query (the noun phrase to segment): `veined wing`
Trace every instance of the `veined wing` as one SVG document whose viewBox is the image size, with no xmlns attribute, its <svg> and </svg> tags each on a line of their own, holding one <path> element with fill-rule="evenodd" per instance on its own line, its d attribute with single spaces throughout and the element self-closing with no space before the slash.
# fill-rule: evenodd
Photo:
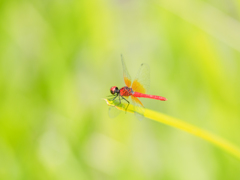
<svg viewBox="0 0 240 180">
<path fill-rule="evenodd" d="M 110 106 L 108 112 L 108 114 L 110 118 L 114 118 L 118 116 L 121 112 L 121 111 L 114 106 Z M 114 104 L 119 107 L 123 107 L 122 106 L 121 102 L 120 97 L 115 97 L 117 96 L 110 95 L 109 97 L 108 95 L 108 100 L 112 101 L 113 99 Z"/>
<path fill-rule="evenodd" d="M 132 87 L 133 91 L 139 92 L 145 94 L 149 90 L 150 86 L 150 69 L 148 65 L 144 63 L 142 64 L 141 64 L 140 68 L 134 81 L 133 82 Z"/>
<path fill-rule="evenodd" d="M 110 106 L 108 112 L 108 114 L 110 118 L 114 118 L 118 116 L 122 111 L 116 108 L 117 107 Z"/>
<path fill-rule="evenodd" d="M 123 70 L 124 83 L 125 81 L 126 86 L 131 87 L 131 78 L 129 74 L 126 66 L 122 55 L 121 54 L 121 58 Z"/>
<path fill-rule="evenodd" d="M 122 111 L 119 108 L 125 109 L 127 107 L 127 103 L 126 102 L 121 96 L 116 96 L 118 97 L 111 95 L 109 97 L 108 95 L 108 100 L 111 101 L 113 101 L 113 104 L 116 106 L 110 106 L 109 109 L 108 113 L 110 118 L 114 118 L 118 116 Z M 125 99 L 128 99 L 128 97 L 124 96 Z"/>
<path fill-rule="evenodd" d="M 144 116 L 145 110 L 145 109 L 143 105 L 139 99 L 137 97 L 131 96 L 133 107 L 134 105 L 134 112 L 136 116 L 139 120 L 142 120 Z"/>
</svg>

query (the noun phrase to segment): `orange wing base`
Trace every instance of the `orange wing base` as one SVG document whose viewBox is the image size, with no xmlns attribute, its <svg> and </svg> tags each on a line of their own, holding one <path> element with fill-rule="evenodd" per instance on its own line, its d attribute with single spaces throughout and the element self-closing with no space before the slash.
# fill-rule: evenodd
<svg viewBox="0 0 240 180">
<path fill-rule="evenodd" d="M 133 91 L 134 91 L 145 94 L 146 93 L 146 89 L 142 86 L 144 85 L 142 85 L 136 80 L 135 79 L 132 85 L 132 87 Z"/>
<path fill-rule="evenodd" d="M 139 104 L 144 107 L 142 103 L 137 97 L 131 96 L 133 102 L 137 103 L 138 104 Z"/>
<path fill-rule="evenodd" d="M 124 79 L 126 86 L 130 87 L 131 85 L 131 80 L 130 80 L 126 77 L 124 77 Z"/>
</svg>

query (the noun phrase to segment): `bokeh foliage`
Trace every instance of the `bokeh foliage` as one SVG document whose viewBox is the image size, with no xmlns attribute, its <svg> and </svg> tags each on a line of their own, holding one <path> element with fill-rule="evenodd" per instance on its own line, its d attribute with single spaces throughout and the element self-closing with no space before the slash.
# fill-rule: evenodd
<svg viewBox="0 0 240 180">
<path fill-rule="evenodd" d="M 239 109 L 240 93 L 239 79 L 240 75 L 240 10 L 240 1 L 186 0 L 181 1 L 171 0 L 91 0 L 1 0 L 0 6 L 0 179 L 101 179 L 122 179 L 205 180 L 233 180 L 240 179 L 240 162 L 236 159 L 210 144 L 179 130 L 148 120 L 139 121 L 131 114 L 122 114 L 113 120 L 108 117 L 107 106 L 102 99 L 109 94 L 110 87 L 114 85 L 123 86 L 122 69 L 120 61 L 120 53 L 124 56 L 129 71 L 133 79 L 141 63 L 148 63 L 151 69 L 151 88 L 150 93 L 166 97 L 169 101 L 163 102 L 151 100 L 143 100 L 144 106 L 178 118 L 219 135 L 240 146 L 240 113 Z"/>
</svg>

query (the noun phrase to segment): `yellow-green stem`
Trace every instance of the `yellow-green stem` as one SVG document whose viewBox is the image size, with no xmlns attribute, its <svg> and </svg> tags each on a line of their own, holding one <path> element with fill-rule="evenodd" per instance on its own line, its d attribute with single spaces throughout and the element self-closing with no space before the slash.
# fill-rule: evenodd
<svg viewBox="0 0 240 180">
<path fill-rule="evenodd" d="M 208 141 L 223 150 L 234 156 L 240 160 L 240 151 L 239 147 L 238 147 L 224 139 L 207 131 L 194 126 L 176 118 L 148 109 L 145 109 L 144 115 L 145 117 L 162 123 L 171 126 L 185 131 Z M 130 104 L 127 110 L 129 112 L 133 113 L 134 111 L 134 106 Z M 114 102 L 106 99 L 104 99 L 107 103 L 109 105 L 114 107 Z M 123 105 L 120 107 L 115 106 L 117 109 L 125 111 L 125 105 Z"/>
</svg>

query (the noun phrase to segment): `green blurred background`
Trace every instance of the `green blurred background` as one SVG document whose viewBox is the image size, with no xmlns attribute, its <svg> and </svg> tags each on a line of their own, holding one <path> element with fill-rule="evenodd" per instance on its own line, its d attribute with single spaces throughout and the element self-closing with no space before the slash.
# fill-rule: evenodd
<svg viewBox="0 0 240 180">
<path fill-rule="evenodd" d="M 142 101 L 146 107 L 181 119 L 189 123 L 214 133 L 240 146 L 240 93 L 240 2 L 236 0 L 192 0 L 159 0 L 0 0 L 0 180 L 36 180 L 40 179 L 75 180 L 116 180 L 150 179 L 173 180 L 240 180 L 240 161 L 205 141 L 182 131 L 147 119 L 140 121 L 132 114 L 123 113 L 113 120 L 108 117 L 108 107 L 102 99 L 110 94 L 109 90 L 111 86 L 115 85 L 120 87 L 124 85 L 123 81 L 120 54 L 124 56 L 127 67 L 133 79 L 137 72 L 141 63 L 148 63 L 151 69 L 151 87 L 149 93 L 163 96 L 167 98 L 166 102 L 144 99 Z"/>
</svg>

